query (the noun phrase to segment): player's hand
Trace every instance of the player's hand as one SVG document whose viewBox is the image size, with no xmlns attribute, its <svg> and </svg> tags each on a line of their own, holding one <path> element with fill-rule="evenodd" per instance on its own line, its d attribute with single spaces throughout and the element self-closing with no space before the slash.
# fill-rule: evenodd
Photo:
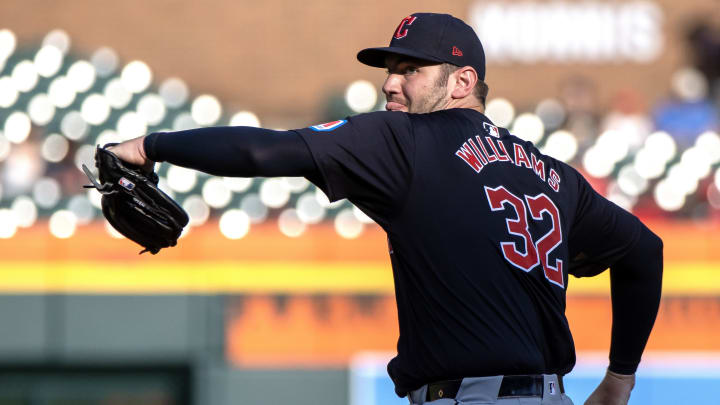
<svg viewBox="0 0 720 405">
<path fill-rule="evenodd" d="M 145 136 L 135 138 L 107 148 L 110 151 L 116 155 L 123 161 L 140 167 L 149 172 L 153 170 L 154 162 L 148 159 L 145 153 L 143 143 Z"/>
<path fill-rule="evenodd" d="M 627 405 L 630 395 L 635 383 L 635 375 L 626 375 L 618 374 L 608 370 L 604 378 L 598 386 L 588 398 L 583 405 Z"/>
</svg>

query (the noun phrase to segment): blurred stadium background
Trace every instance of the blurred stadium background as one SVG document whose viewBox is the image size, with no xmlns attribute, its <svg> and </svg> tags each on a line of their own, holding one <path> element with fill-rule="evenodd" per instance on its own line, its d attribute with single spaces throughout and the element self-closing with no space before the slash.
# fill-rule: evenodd
<svg viewBox="0 0 720 405">
<path fill-rule="evenodd" d="M 639 216 L 665 240 L 664 298 L 631 404 L 720 403 L 720 8 L 717 0 L 582 1 L 478 1 L 388 3 L 375 0 L 360 2 L 304 1 L 73 1 L 3 0 L 0 9 L 0 404 L 58 405 L 63 404 L 405 404 L 393 394 L 383 366 L 394 350 L 397 332 L 391 274 L 383 231 L 347 201 L 333 203 L 304 179 L 222 179 L 163 164 L 159 168 L 162 186 L 190 212 L 191 225 L 176 248 L 138 257 L 138 248 L 109 229 L 98 208 L 99 194 L 80 188 L 86 181 L 78 166 L 92 162 L 94 146 L 151 132 L 215 125 L 248 125 L 275 128 L 297 128 L 382 108 L 382 71 L 365 67 L 354 60 L 357 49 L 385 44 L 399 19 L 414 11 L 450 12 L 474 26 L 487 50 L 490 93 L 487 113 L 494 121 L 582 171 L 599 192 Z M 605 371 L 611 319 L 607 275 L 569 283 L 567 312 L 578 348 L 578 365 L 565 384 L 580 404 Z"/>
</svg>

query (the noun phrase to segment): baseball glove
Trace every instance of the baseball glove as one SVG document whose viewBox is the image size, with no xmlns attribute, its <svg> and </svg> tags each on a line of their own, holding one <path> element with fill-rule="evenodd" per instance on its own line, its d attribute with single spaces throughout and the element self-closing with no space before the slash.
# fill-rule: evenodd
<svg viewBox="0 0 720 405">
<path fill-rule="evenodd" d="M 158 177 L 156 173 L 143 171 L 140 167 L 123 162 L 113 153 L 105 149 L 115 144 L 109 144 L 102 147 L 98 146 L 95 155 L 95 162 L 99 175 L 99 182 L 85 164 L 81 166 L 92 184 L 83 187 L 96 189 L 102 194 L 101 203 L 103 215 L 116 230 L 129 239 L 145 248 L 139 253 L 150 252 L 155 255 L 160 249 L 175 246 L 182 231 L 189 221 L 187 213 L 171 198 L 157 187 Z"/>
</svg>

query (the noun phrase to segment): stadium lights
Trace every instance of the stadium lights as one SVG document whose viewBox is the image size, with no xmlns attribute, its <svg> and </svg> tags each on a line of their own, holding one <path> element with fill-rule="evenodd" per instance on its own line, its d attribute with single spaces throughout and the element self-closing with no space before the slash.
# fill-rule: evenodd
<svg viewBox="0 0 720 405">
<path fill-rule="evenodd" d="M 61 132 L 69 139 L 75 141 L 79 141 L 86 137 L 89 129 L 87 122 L 83 118 L 81 112 L 72 110 L 74 111 L 68 111 L 62 119 L 60 125 Z"/>
<path fill-rule="evenodd" d="M 262 181 L 260 188 L 260 192 L 259 192 L 261 201 L 267 206 L 271 208 L 279 208 L 287 204 L 290 198 L 290 191 L 283 182 L 282 179 L 276 178 L 268 178 Z"/>
<path fill-rule="evenodd" d="M 574 135 L 567 131 L 563 130 L 558 130 L 549 135 L 544 145 L 541 149 L 542 153 L 546 154 L 566 163 L 573 159 L 577 152 L 578 148 L 578 144 Z"/>
<path fill-rule="evenodd" d="M 52 80 L 48 89 L 48 95 L 54 105 L 58 108 L 67 108 L 73 103 L 76 97 L 75 89 L 69 79 L 65 76 L 60 76 Z"/>
<path fill-rule="evenodd" d="M 24 142 L 28 137 L 31 131 L 31 120 L 26 113 L 19 111 L 15 111 L 10 114 L 5 121 L 3 130 L 4 134 L 8 141 L 17 144 Z"/>
<path fill-rule="evenodd" d="M 208 221 L 210 214 L 210 207 L 206 203 L 201 196 L 193 194 L 187 197 L 182 204 L 182 206 L 187 212 L 190 219 L 189 224 L 192 226 L 200 226 Z"/>
<path fill-rule="evenodd" d="M 38 80 L 38 75 L 34 63 L 28 60 L 24 60 L 16 64 L 11 73 L 11 79 L 15 89 L 21 92 L 29 92 L 36 87 Z"/>
<path fill-rule="evenodd" d="M 11 78 L 7 76 L 2 76 L 4 77 L 0 77 L 0 108 L 9 108 L 17 101 L 19 94 Z"/>
<path fill-rule="evenodd" d="M 507 99 L 501 98 L 495 98 L 488 101 L 485 114 L 495 125 L 502 127 L 508 127 L 512 121 L 515 115 L 515 110 L 513 105 Z"/>
<path fill-rule="evenodd" d="M 221 209 L 228 205 L 232 199 L 232 191 L 228 189 L 222 179 L 215 177 L 210 177 L 205 182 L 202 188 L 202 195 L 205 202 L 212 208 Z"/>
<path fill-rule="evenodd" d="M 533 113 L 523 113 L 518 116 L 513 123 L 510 132 L 515 135 L 525 140 L 536 143 L 542 139 L 544 132 L 544 125 L 541 119 Z"/>
<path fill-rule="evenodd" d="M 314 224 L 318 223 L 324 219 L 326 214 L 326 209 L 322 206 L 320 204 L 315 197 L 314 192 L 306 192 L 297 199 L 296 206 L 297 214 L 300 220 L 308 224 Z"/>
<path fill-rule="evenodd" d="M 244 192 L 250 188 L 253 183 L 253 178 L 237 177 L 223 177 L 223 181 L 226 187 L 232 191 L 238 193 Z"/>
<path fill-rule="evenodd" d="M 173 190 L 182 193 L 188 192 L 197 184 L 197 173 L 190 169 L 172 165 L 168 168 L 167 175 L 168 186 Z"/>
<path fill-rule="evenodd" d="M 168 78 L 161 83 L 159 87 L 159 94 L 162 98 L 166 106 L 170 108 L 180 108 L 187 100 L 189 92 L 187 85 L 180 78 Z"/>
<path fill-rule="evenodd" d="M 89 90 L 95 82 L 96 78 L 96 72 L 94 66 L 85 60 L 79 60 L 72 64 L 68 70 L 67 75 L 66 75 L 72 87 L 78 94 Z"/>
<path fill-rule="evenodd" d="M 63 54 L 60 49 L 52 45 L 45 45 L 37 52 L 34 58 L 34 64 L 36 72 L 42 77 L 47 78 L 54 76 L 61 68 L 63 60 Z"/>
<path fill-rule="evenodd" d="M 137 107 L 137 111 L 140 116 L 143 117 L 147 124 L 153 126 L 158 125 L 162 122 L 166 115 L 166 107 L 161 97 L 156 94 L 145 94 L 139 101 Z"/>
<path fill-rule="evenodd" d="M 342 237 L 348 239 L 353 239 L 358 237 L 362 233 L 364 225 L 354 215 L 351 208 L 345 208 L 339 212 L 335 218 L 334 224 L 336 232 Z"/>
<path fill-rule="evenodd" d="M 7 29 L 0 29 L 0 64 L 6 60 L 11 56 L 15 49 L 16 45 L 16 38 L 13 32 Z"/>
<path fill-rule="evenodd" d="M 281 212 L 278 218 L 278 226 L 281 232 L 285 235 L 293 238 L 298 237 L 302 235 L 306 229 L 306 224 L 300 219 L 298 214 L 296 210 L 292 208 L 288 208 Z"/>
<path fill-rule="evenodd" d="M 377 91 L 372 83 L 366 80 L 358 80 L 353 82 L 347 87 L 344 98 L 347 105 L 350 109 L 356 113 L 363 113 L 371 111 L 377 103 L 378 97 Z"/>
<path fill-rule="evenodd" d="M 28 104 L 28 113 L 32 123 L 38 126 L 43 126 L 48 124 L 55 117 L 55 107 L 52 101 L 48 95 L 43 93 L 35 95 Z"/>
<path fill-rule="evenodd" d="M 51 46 L 55 48 L 60 51 L 62 55 L 67 54 L 71 44 L 70 38 L 66 31 L 60 29 L 56 29 L 49 32 L 44 38 L 42 43 L 43 47 Z"/>
<path fill-rule="evenodd" d="M 129 104 L 132 99 L 132 93 L 128 91 L 119 78 L 110 79 L 105 86 L 103 93 L 111 107 L 115 109 L 123 109 Z"/>
<path fill-rule="evenodd" d="M 216 97 L 205 94 L 197 97 L 192 103 L 191 112 L 193 120 L 202 126 L 209 126 L 215 124 L 220 119 L 222 112 L 222 106 Z"/>
<path fill-rule="evenodd" d="M 258 194 L 254 193 L 249 193 L 243 197 L 240 203 L 240 209 L 248 215 L 250 219 L 251 223 L 255 224 L 264 222 L 267 219 L 269 211 L 268 207 L 262 202 Z"/>
<path fill-rule="evenodd" d="M 49 226 L 51 234 L 57 238 L 62 239 L 70 238 L 75 233 L 78 222 L 77 218 L 73 212 L 66 210 L 59 210 L 50 215 Z"/>
<path fill-rule="evenodd" d="M 82 103 L 81 110 L 81 117 L 87 122 L 93 125 L 101 125 L 110 117 L 111 107 L 104 95 L 97 93 L 93 93 L 88 95 Z"/>
<path fill-rule="evenodd" d="M 141 61 L 137 60 L 128 63 L 123 69 L 121 73 L 121 81 L 124 87 L 129 91 L 133 93 L 139 93 L 144 91 L 152 82 L 152 73 L 148 65 Z"/>
<path fill-rule="evenodd" d="M 66 156 L 69 150 L 69 141 L 64 136 L 55 133 L 47 136 L 44 140 L 41 146 L 41 154 L 44 159 L 50 162 L 56 163 L 62 161 Z"/>
<path fill-rule="evenodd" d="M 260 127 L 261 123 L 257 115 L 249 111 L 240 111 L 232 116 L 229 123 L 230 126 L 241 126 Z"/>
<path fill-rule="evenodd" d="M 222 234 L 229 239 L 240 239 L 247 235 L 250 229 L 250 220 L 248 215 L 244 211 L 236 209 L 232 209 L 224 212 L 221 217 L 219 223 L 219 227 Z"/>
<path fill-rule="evenodd" d="M 119 62 L 118 54 L 111 48 L 107 47 L 101 47 L 94 52 L 90 61 L 96 71 L 98 76 L 103 77 L 107 77 L 113 74 L 117 69 Z"/>
</svg>

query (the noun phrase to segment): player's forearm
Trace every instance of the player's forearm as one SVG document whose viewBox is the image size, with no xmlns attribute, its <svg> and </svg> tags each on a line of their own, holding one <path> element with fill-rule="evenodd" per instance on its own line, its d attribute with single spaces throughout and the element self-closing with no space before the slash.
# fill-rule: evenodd
<svg viewBox="0 0 720 405">
<path fill-rule="evenodd" d="M 659 306 L 661 295 L 663 261 L 662 256 L 662 240 L 644 226 L 639 240 L 630 252 L 610 268 L 613 320 L 609 370 L 621 374 L 633 374 L 636 370 L 655 320 Z"/>
<path fill-rule="evenodd" d="M 276 176 L 311 176 L 316 169 L 307 145 L 297 133 L 290 131 L 278 131 L 249 127 L 209 127 L 182 131 L 162 133 L 154 133 L 146 137 L 143 143 L 145 153 L 149 159 L 159 162 L 165 161 L 173 164 L 198 170 L 214 175 L 250 177 L 259 176 L 271 177 Z"/>
</svg>

